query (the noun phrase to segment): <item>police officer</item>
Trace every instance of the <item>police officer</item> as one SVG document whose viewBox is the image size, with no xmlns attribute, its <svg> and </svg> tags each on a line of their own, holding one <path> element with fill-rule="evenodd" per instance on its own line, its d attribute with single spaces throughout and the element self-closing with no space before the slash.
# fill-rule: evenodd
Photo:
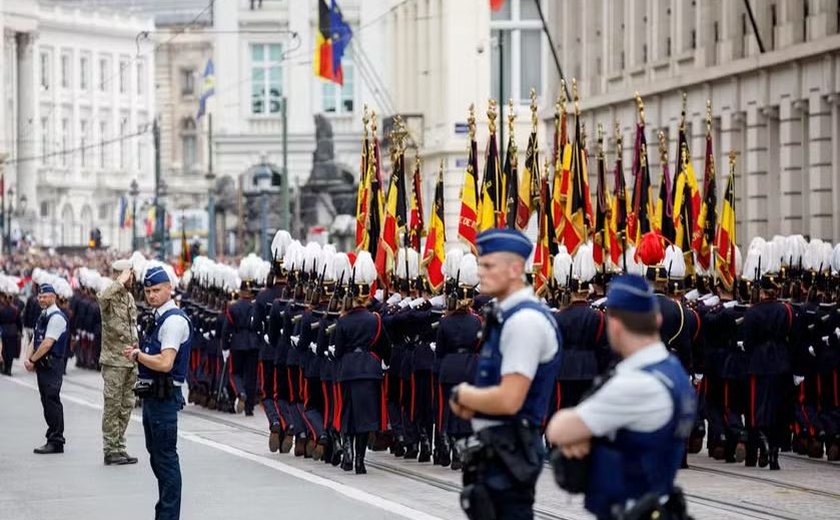
<svg viewBox="0 0 840 520">
<path fill-rule="evenodd" d="M 656 297 L 644 278 L 634 275 L 623 275 L 612 280 L 607 297 L 607 328 L 610 344 L 623 359 L 615 368 L 614 375 L 603 383 L 577 406 L 558 412 L 549 422 L 546 433 L 550 443 L 560 446 L 562 455 L 557 466 L 566 470 L 575 466 L 567 461 L 591 456 L 590 475 L 569 480 L 589 480 L 577 489 L 586 489 L 585 507 L 599 518 L 612 518 L 623 512 L 629 501 L 638 501 L 639 505 L 653 502 L 657 508 L 661 497 L 669 497 L 674 491 L 673 483 L 686 447 L 685 443 L 694 422 L 696 399 L 687 374 L 676 357 L 670 354 L 661 339 L 659 331 L 662 321 Z M 677 498 L 668 501 L 668 507 L 677 502 Z"/>
<path fill-rule="evenodd" d="M 183 408 L 185 402 L 181 389 L 187 374 L 192 334 L 191 325 L 185 313 L 177 307 L 171 296 L 172 284 L 170 276 L 162 266 L 154 265 L 147 268 L 143 278 L 143 283 L 146 300 L 154 310 L 154 328 L 143 337 L 141 350 L 132 346 L 125 349 L 123 355 L 139 364 L 138 383 L 136 392 L 143 400 L 143 423 L 147 447 L 153 471 L 158 481 L 159 499 L 155 507 L 155 518 L 159 520 L 171 520 L 180 518 L 181 488 L 181 475 L 177 449 L 177 412 Z"/>
<path fill-rule="evenodd" d="M 56 305 L 57 294 L 53 284 L 45 283 L 41 285 L 38 297 L 39 304 L 43 310 L 37 321 L 28 359 L 24 361 L 25 368 L 30 372 L 35 371 L 45 419 L 47 423 L 46 444 L 34 450 L 35 454 L 44 454 L 63 453 L 65 445 L 63 408 L 60 398 L 60 394 L 65 364 L 64 360 L 68 349 L 68 321 L 66 316 Z"/>
<path fill-rule="evenodd" d="M 532 242 L 522 233 L 516 230 L 492 229 L 476 237 L 479 255 L 478 268 L 481 291 L 496 298 L 495 305 L 488 314 L 476 371 L 475 385 L 462 384 L 455 387 L 450 396 L 450 408 L 459 417 L 470 420 L 480 442 L 479 448 L 464 453 L 464 490 L 461 497 L 462 506 L 470 519 L 489 518 L 505 519 L 518 518 L 532 518 L 536 482 L 543 465 L 544 451 L 540 428 L 545 415 L 561 356 L 562 338 L 549 309 L 538 301 L 531 288 L 525 282 L 525 263 L 532 250 Z"/>
</svg>

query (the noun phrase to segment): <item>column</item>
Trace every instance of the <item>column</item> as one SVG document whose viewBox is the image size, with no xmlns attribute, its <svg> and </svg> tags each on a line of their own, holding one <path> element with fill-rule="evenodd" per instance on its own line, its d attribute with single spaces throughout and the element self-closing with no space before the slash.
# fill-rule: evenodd
<svg viewBox="0 0 840 520">
<path fill-rule="evenodd" d="M 779 231 L 785 235 L 803 232 L 803 215 L 802 196 L 803 192 L 802 149 L 802 125 L 800 113 L 800 104 L 789 97 L 783 97 L 779 109 L 780 163 L 780 204 L 781 227 Z"/>
<path fill-rule="evenodd" d="M 732 150 L 736 152 L 734 192 L 735 190 L 736 239 L 743 243 L 748 239 L 745 234 L 745 223 L 749 220 L 750 214 L 746 203 L 748 192 L 745 172 L 746 142 L 746 114 L 735 110 L 725 110 L 721 116 L 721 134 L 719 143 L 714 143 L 716 155 L 718 157 L 717 170 L 718 200 L 723 200 L 729 173 L 728 154 Z"/>
<path fill-rule="evenodd" d="M 813 237 L 829 240 L 833 240 L 835 232 L 834 217 L 836 211 L 832 200 L 834 182 L 832 180 L 833 153 L 832 144 L 832 106 L 825 97 L 816 92 L 812 94 L 807 104 L 808 116 L 808 144 L 808 167 L 807 178 L 809 189 L 806 195 L 807 210 L 805 230 Z"/>
<path fill-rule="evenodd" d="M 33 33 L 19 33 L 17 37 L 18 49 L 18 74 L 17 78 L 18 102 L 17 135 L 29 135 L 30 125 L 40 124 L 35 119 L 36 94 L 39 90 L 35 83 L 34 37 Z M 37 208 L 39 202 L 37 198 L 37 169 L 38 161 L 22 161 L 17 164 L 17 190 L 18 196 L 26 195 L 29 208 Z M 36 153 L 36 141 L 32 139 L 25 139 L 18 142 L 17 157 L 33 157 Z"/>
<path fill-rule="evenodd" d="M 744 233 L 740 242 L 745 245 L 755 236 L 761 236 L 766 237 L 768 233 L 768 199 L 769 185 L 773 182 L 769 179 L 768 170 L 768 144 L 771 139 L 771 133 L 767 123 L 767 113 L 756 105 L 752 104 L 747 107 L 746 155 L 742 171 L 746 178 L 746 208 L 748 217 L 745 221 Z"/>
</svg>

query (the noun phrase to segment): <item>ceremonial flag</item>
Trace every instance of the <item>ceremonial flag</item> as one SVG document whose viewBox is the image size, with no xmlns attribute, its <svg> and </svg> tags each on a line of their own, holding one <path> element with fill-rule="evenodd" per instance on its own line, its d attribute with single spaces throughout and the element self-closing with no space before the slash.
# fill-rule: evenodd
<svg viewBox="0 0 840 520">
<path fill-rule="evenodd" d="M 628 236 L 631 243 L 638 247 L 643 236 L 654 229 L 653 220 L 655 212 L 652 206 L 651 185 L 647 156 L 646 138 L 644 132 L 644 119 L 637 126 L 634 154 L 633 170 L 634 178 L 634 184 L 632 200 L 632 210 L 628 220 Z"/>
<path fill-rule="evenodd" d="M 705 157 L 703 201 L 699 213 L 692 240 L 692 248 L 697 254 L 697 262 L 706 270 L 710 269 L 711 262 L 710 246 L 714 243 L 717 223 L 716 178 L 711 131 L 710 113 L 707 120 L 707 128 Z"/>
<path fill-rule="evenodd" d="M 343 86 L 343 73 L 341 63 L 344 52 L 352 37 L 352 31 L 349 25 L 344 21 L 342 13 L 335 0 L 331 0 L 331 4 L 328 8 L 327 0 L 318 0 L 319 14 L 313 63 L 316 76 Z"/>
<path fill-rule="evenodd" d="M 673 211 L 676 234 L 675 244 L 685 252 L 690 252 L 692 235 L 699 213 L 699 192 L 694 171 L 691 162 L 687 144 L 683 144 L 683 162 L 676 181 Z"/>
<path fill-rule="evenodd" d="M 199 99 L 199 106 L 196 118 L 198 120 L 205 114 L 207 101 L 215 92 L 215 80 L 214 65 L 212 59 L 208 59 L 204 70 L 202 92 Z"/>
<path fill-rule="evenodd" d="M 660 133 L 660 154 L 662 170 L 662 175 L 660 183 L 659 195 L 656 201 L 655 212 L 655 216 L 656 228 L 667 244 L 671 244 L 675 242 L 676 238 L 676 231 L 674 222 L 672 184 L 667 158 L 667 144 L 663 133 Z"/>
<path fill-rule="evenodd" d="M 736 245 L 736 223 L 734 181 L 734 152 L 730 152 L 730 172 L 723 201 L 715 239 L 715 269 L 723 284 L 728 290 L 732 290 L 735 281 L 736 269 L 735 251 Z"/>
<path fill-rule="evenodd" d="M 146 228 L 146 236 L 151 237 L 154 233 L 156 218 L 156 210 L 154 205 L 149 207 L 145 224 Z"/>
<path fill-rule="evenodd" d="M 561 241 L 565 231 L 566 223 L 566 208 L 570 183 L 572 150 L 567 136 L 567 116 L 565 108 L 565 98 L 557 106 L 555 117 L 554 152 L 554 172 L 552 192 L 551 212 L 556 240 Z"/>
<path fill-rule="evenodd" d="M 550 226 L 551 222 L 549 189 L 547 175 L 540 178 L 540 196 L 536 207 L 539 220 L 538 233 L 537 241 L 535 247 L 533 264 L 534 282 L 534 289 L 537 294 L 541 294 L 551 279 L 552 271 L 553 257 L 551 243 L 551 233 Z M 534 173 L 539 173 L 537 169 Z"/>
<path fill-rule="evenodd" d="M 570 255 L 574 255 L 579 245 L 586 241 L 590 222 L 587 210 L 588 184 L 586 177 L 585 152 L 581 147 L 580 116 L 576 117 L 575 138 L 572 144 L 571 163 L 571 171 L 569 181 L 564 215 L 565 221 L 563 232 L 559 237 L 560 242 L 565 245 Z"/>
<path fill-rule="evenodd" d="M 418 158 L 415 163 L 415 169 L 413 177 L 413 185 L 408 227 L 407 231 L 409 245 L 420 254 L 420 246 L 421 238 L 425 233 L 425 229 L 423 217 L 421 174 L 420 162 Z"/>
<path fill-rule="evenodd" d="M 444 282 L 444 277 L 442 273 L 442 268 L 445 256 L 445 245 L 444 194 L 443 171 L 443 161 L 440 166 L 431 213 L 423 257 L 423 263 L 426 269 L 429 283 L 436 292 L 440 290 Z"/>
<path fill-rule="evenodd" d="M 392 272 L 398 246 L 399 221 L 398 217 L 401 175 L 398 158 L 391 176 L 385 207 L 384 220 L 380 237 L 375 264 L 380 277 L 387 284 L 389 280 L 388 273 Z"/>
<path fill-rule="evenodd" d="M 505 198 L 504 194 L 505 182 L 499 163 L 499 157 L 496 139 L 494 120 L 490 120 L 490 134 L 487 149 L 485 167 L 481 190 L 481 201 L 479 210 L 478 231 L 482 232 L 494 228 L 505 228 Z"/>
<path fill-rule="evenodd" d="M 542 177 L 539 165 L 539 158 L 536 126 L 533 126 L 528 142 L 524 168 L 522 176 L 519 180 L 515 216 L 516 229 L 525 230 L 528 226 L 529 219 L 534 210 L 540 207 Z"/>
<path fill-rule="evenodd" d="M 372 172 L 368 172 L 372 163 L 369 159 L 368 121 L 367 112 L 363 118 L 364 124 L 364 134 L 360 164 L 360 171 L 359 184 L 357 190 L 356 213 L 356 231 L 355 235 L 356 245 L 355 251 L 368 250 L 370 238 L 367 227 L 369 215 L 368 214 Z"/>
<path fill-rule="evenodd" d="M 624 258 L 623 254 L 626 247 L 628 215 L 630 214 L 630 202 L 627 196 L 627 191 L 623 168 L 621 138 L 619 135 L 617 142 L 617 155 L 614 176 L 614 195 L 612 201 L 612 209 L 610 217 L 610 254 L 613 264 L 625 269 L 625 265 L 619 265 L 619 260 Z"/>
<path fill-rule="evenodd" d="M 181 241 L 181 251 L 179 259 L 179 268 L 180 272 L 179 276 L 183 274 L 190 266 L 192 261 L 191 257 L 191 253 L 189 245 L 187 241 L 185 229 L 183 227 L 180 234 L 182 234 Z"/>
<path fill-rule="evenodd" d="M 125 195 L 121 195 L 119 201 L 119 221 L 120 229 L 130 228 L 132 223 L 132 219 L 130 211 L 128 209 L 128 199 Z"/>
<path fill-rule="evenodd" d="M 502 174 L 506 184 L 504 190 L 503 199 L 505 202 L 505 224 L 508 229 L 516 229 L 516 223 L 518 180 L 517 150 L 513 132 L 513 125 L 511 125 L 508 144 L 505 161 Z"/>
<path fill-rule="evenodd" d="M 470 106 L 469 129 L 470 141 L 468 162 L 461 191 L 461 202 L 458 227 L 458 237 L 469 246 L 473 254 L 477 253 L 476 243 L 478 212 L 478 185 L 477 174 L 478 170 L 477 157 L 477 144 L 475 138 L 475 120 L 473 114 L 473 107 Z"/>
<path fill-rule="evenodd" d="M 375 115 L 373 115 L 371 124 L 372 144 L 372 153 L 369 152 L 368 157 L 370 163 L 368 168 L 369 174 L 370 192 L 369 190 L 370 200 L 368 214 L 367 225 L 369 240 L 369 249 L 368 249 L 373 259 L 377 258 L 379 246 L 379 239 L 384 218 L 384 201 L 381 172 L 381 157 L 378 137 L 376 135 L 376 124 Z"/>
<path fill-rule="evenodd" d="M 596 212 L 595 217 L 595 233 L 593 243 L 593 258 L 597 265 L 603 265 L 606 261 L 609 255 L 611 244 L 616 241 L 612 235 L 611 224 L 611 215 L 612 207 L 611 198 L 608 190 L 606 186 L 606 169 L 605 156 L 603 150 L 603 139 L 599 137 L 599 148 L 597 162 Z"/>
</svg>

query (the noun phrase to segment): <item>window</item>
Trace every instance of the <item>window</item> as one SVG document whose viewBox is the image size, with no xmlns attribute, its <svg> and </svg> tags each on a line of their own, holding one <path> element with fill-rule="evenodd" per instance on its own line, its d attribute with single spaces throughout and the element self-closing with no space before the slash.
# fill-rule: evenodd
<svg viewBox="0 0 840 520">
<path fill-rule="evenodd" d="M 61 123 L 61 165 L 66 167 L 68 164 L 68 150 L 69 146 L 70 134 L 69 120 L 66 118 L 62 118 Z"/>
<path fill-rule="evenodd" d="M 189 96 L 194 95 L 195 91 L 195 73 L 194 69 L 181 69 L 181 92 L 182 96 Z"/>
<path fill-rule="evenodd" d="M 251 49 L 251 79 L 252 85 L 251 94 L 252 114 L 275 114 L 280 112 L 282 93 L 282 46 L 278 44 L 252 44 Z"/>
<path fill-rule="evenodd" d="M 197 144 L 196 125 L 194 119 L 188 118 L 182 122 L 181 129 L 182 153 L 182 171 L 186 174 L 191 172 L 196 167 L 197 153 Z"/>
<path fill-rule="evenodd" d="M 84 56 L 80 58 L 79 82 L 79 86 L 82 91 L 86 91 L 88 89 L 89 77 L 89 58 Z"/>
<path fill-rule="evenodd" d="M 79 145 L 80 149 L 80 163 L 81 167 L 87 167 L 87 160 L 88 152 L 87 148 L 88 142 L 87 136 L 88 128 L 88 124 L 87 120 L 83 119 L 80 122 L 80 141 Z"/>
<path fill-rule="evenodd" d="M 124 170 L 126 167 L 126 140 L 125 136 L 127 132 L 127 122 L 126 118 L 123 118 L 120 124 L 119 145 L 119 165 L 121 170 Z"/>
<path fill-rule="evenodd" d="M 64 53 L 61 57 L 61 84 L 62 88 L 70 88 L 71 83 L 70 78 L 71 73 L 70 58 L 69 54 Z"/>
<path fill-rule="evenodd" d="M 99 167 L 103 170 L 106 166 L 107 158 L 106 155 L 108 146 L 104 143 L 108 139 L 107 132 L 107 124 L 104 120 L 99 123 L 99 136 L 101 144 L 99 147 Z"/>
<path fill-rule="evenodd" d="M 345 59 L 342 61 L 343 85 L 338 85 L 332 82 L 324 82 L 322 86 L 323 108 L 324 112 L 331 113 L 352 113 L 354 104 L 354 65 L 350 59 Z"/>
<path fill-rule="evenodd" d="M 507 99 L 511 98 L 525 105 L 529 102 L 530 91 L 533 87 L 540 96 L 542 88 L 542 57 L 544 50 L 542 27 L 534 0 L 511 0 L 504 3 L 503 8 L 491 14 L 491 95 L 507 104 Z"/>
<path fill-rule="evenodd" d="M 44 157 L 44 164 L 51 164 L 51 157 L 47 155 L 50 151 L 49 138 L 49 117 L 41 117 L 41 152 Z"/>
<path fill-rule="evenodd" d="M 107 83 L 110 79 L 109 74 L 109 64 L 108 59 L 103 57 L 99 61 L 99 88 L 100 92 L 107 92 Z"/>
<path fill-rule="evenodd" d="M 50 84 L 50 73 L 51 69 L 50 62 L 50 57 L 49 53 L 45 52 L 40 52 L 40 85 L 43 90 L 49 90 Z"/>
<path fill-rule="evenodd" d="M 120 94 L 125 94 L 128 92 L 129 76 L 129 64 L 127 60 L 121 58 L 120 62 L 119 77 L 119 90 Z"/>
<path fill-rule="evenodd" d="M 142 61 L 137 63 L 137 79 L 136 77 L 137 85 L 137 94 L 142 96 L 144 92 L 144 83 L 145 79 L 144 74 L 145 70 L 144 69 L 144 64 Z"/>
</svg>

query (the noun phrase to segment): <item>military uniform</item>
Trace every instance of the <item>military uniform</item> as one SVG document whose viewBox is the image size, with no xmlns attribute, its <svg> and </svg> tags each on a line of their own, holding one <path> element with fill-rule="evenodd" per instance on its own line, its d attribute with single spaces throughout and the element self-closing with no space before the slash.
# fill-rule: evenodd
<svg viewBox="0 0 840 520">
<path fill-rule="evenodd" d="M 102 349 L 99 358 L 103 380 L 104 405 L 102 422 L 103 448 L 106 459 L 125 454 L 126 450 L 125 432 L 128 425 L 135 398 L 132 390 L 136 381 L 136 366 L 122 355 L 126 347 L 138 344 L 136 313 L 136 303 L 131 293 L 119 282 L 113 281 L 96 296 L 104 319 L 102 323 Z"/>
<path fill-rule="evenodd" d="M 20 357 L 21 347 L 22 314 L 17 302 L 17 298 L 12 297 L 0 303 L 0 336 L 2 336 L 3 352 L 3 375 L 11 375 L 13 360 Z"/>
<path fill-rule="evenodd" d="M 239 299 L 230 305 L 226 312 L 226 319 L 222 333 L 222 349 L 230 351 L 229 367 L 230 383 L 240 403 L 237 407 L 240 413 L 244 410 L 247 415 L 252 415 L 256 400 L 257 373 L 259 357 L 259 346 L 251 327 L 253 312 L 253 302 L 247 299 Z"/>
<path fill-rule="evenodd" d="M 596 376 L 604 371 L 609 360 L 609 349 L 606 339 L 606 324 L 603 312 L 592 308 L 586 300 L 574 302 L 565 308 L 553 314 L 562 333 L 564 350 L 563 361 L 559 367 L 556 378 L 555 394 L 552 400 L 556 407 L 555 410 L 577 405 L 585 391 L 589 389 Z"/>
<path fill-rule="evenodd" d="M 260 382 L 260 392 L 263 408 L 272 433 L 279 434 L 285 429 L 278 405 L 276 401 L 277 383 L 275 364 L 275 347 L 269 337 L 269 314 L 274 301 L 281 296 L 286 284 L 274 284 L 261 290 L 257 295 L 254 302 L 254 313 L 252 325 L 259 346 Z"/>
</svg>

